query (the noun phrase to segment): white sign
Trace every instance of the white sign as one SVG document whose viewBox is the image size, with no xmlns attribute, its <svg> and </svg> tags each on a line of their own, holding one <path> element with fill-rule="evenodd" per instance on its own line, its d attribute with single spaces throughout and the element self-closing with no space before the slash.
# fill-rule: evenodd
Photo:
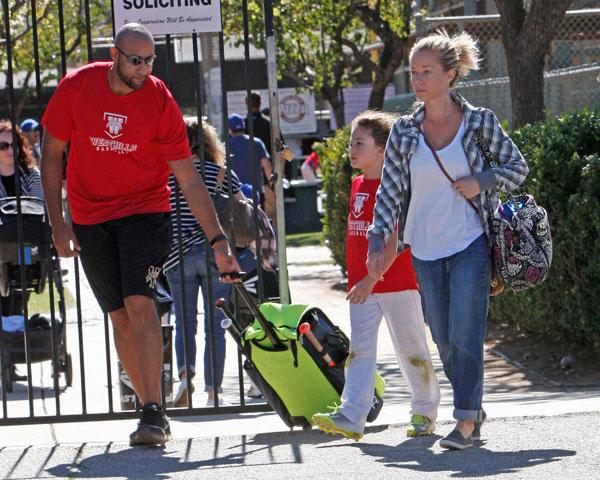
<svg viewBox="0 0 600 480">
<path fill-rule="evenodd" d="M 114 0 L 114 17 L 116 30 L 126 23 L 136 22 L 146 26 L 153 35 L 174 34 L 184 34 L 210 32 L 221 32 L 221 19 L 220 0 Z"/>
<path fill-rule="evenodd" d="M 280 127 L 282 134 L 293 134 L 314 133 L 317 129 L 317 125 L 315 109 L 315 99 L 312 94 L 304 92 L 299 92 L 294 88 L 282 88 L 278 90 L 280 121 Z M 237 113 L 246 118 L 247 108 L 245 103 L 246 91 L 227 92 L 228 114 Z M 262 103 L 261 108 L 269 108 L 269 97 L 268 90 L 258 90 L 262 98 Z"/>
</svg>

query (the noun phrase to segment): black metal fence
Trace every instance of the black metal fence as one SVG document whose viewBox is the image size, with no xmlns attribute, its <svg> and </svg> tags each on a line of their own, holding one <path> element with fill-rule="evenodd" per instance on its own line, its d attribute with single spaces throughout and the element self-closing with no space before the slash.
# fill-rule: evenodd
<svg viewBox="0 0 600 480">
<path fill-rule="evenodd" d="M 117 358 L 110 339 L 111 327 L 108 316 L 101 313 L 94 301 L 77 259 L 59 259 L 52 246 L 51 232 L 43 204 L 23 196 L 20 176 L 15 174 L 15 196 L 0 200 L 0 291 L 3 309 L 0 332 L 1 396 L 2 410 L 1 425 L 48 423 L 129 418 L 137 416 L 135 411 L 122 408 L 133 399 L 117 366 Z M 38 119 L 42 117 L 49 92 L 68 69 L 89 61 L 107 59 L 96 58 L 95 39 L 115 33 L 108 0 L 23 0 L 15 2 L 2 0 L 2 23 L 0 60 L 6 72 L 4 94 L 14 145 L 18 145 L 17 127 L 22 116 L 20 112 L 33 112 Z M 200 156 L 204 156 L 202 126 L 204 121 L 205 87 L 201 67 L 198 40 L 201 35 L 217 36 L 221 74 L 222 130 L 227 141 L 227 112 L 224 34 L 192 34 L 193 56 L 193 80 L 174 76 L 173 35 L 166 35 L 155 39 L 160 46 L 157 50 L 162 80 L 169 86 L 184 81 L 193 92 L 198 127 L 193 131 Z M 236 397 L 236 404 L 220 407 L 216 390 L 215 407 L 199 408 L 188 389 L 188 407 L 168 409 L 171 416 L 269 411 L 270 407 L 262 401 L 247 403 L 241 354 L 236 349 L 237 375 L 227 380 L 227 402 Z M 172 395 L 173 375 L 170 326 L 163 327 L 166 350 L 163 375 L 163 401 L 167 406 Z M 250 63 L 247 2 L 242 2 L 243 32 L 238 32 L 244 43 L 245 69 L 244 80 L 248 96 L 253 86 L 247 68 Z M 216 366 L 215 336 L 220 325 L 215 323 L 215 306 L 211 305 L 208 322 L 212 356 L 211 363 Z M 257 300 L 265 301 L 263 270 L 257 261 Z M 267 36 L 272 28 L 272 1 L 265 0 Z M 258 252 L 261 241 L 255 210 L 255 239 Z M 47 304 L 47 311 L 32 311 L 34 301 Z M 256 201 L 260 180 L 254 175 L 252 196 Z M 180 193 L 177 187 L 177 221 L 180 222 Z M 14 167 L 18 173 L 18 149 L 14 148 Z M 239 313 L 238 298 L 232 298 L 233 308 Z M 184 327 L 184 345 L 189 346 L 190 340 Z M 44 318 L 31 313 L 48 314 L 48 324 L 44 324 Z M 18 381 L 16 367 L 27 379 Z M 181 235 L 178 247 L 181 260 L 183 255 Z M 22 328 L 10 324 L 22 318 Z M 216 371 L 213 367 L 213 385 L 217 384 Z M 164 318 L 174 319 L 168 308 Z M 253 125 L 250 119 L 249 134 L 253 138 Z M 257 162 L 251 150 L 249 162 Z M 207 259 L 207 268 L 210 277 L 211 264 Z M 181 282 L 185 279 L 181 261 Z M 190 370 L 185 354 L 188 379 Z M 121 405 L 116 405 L 121 393 Z"/>
</svg>

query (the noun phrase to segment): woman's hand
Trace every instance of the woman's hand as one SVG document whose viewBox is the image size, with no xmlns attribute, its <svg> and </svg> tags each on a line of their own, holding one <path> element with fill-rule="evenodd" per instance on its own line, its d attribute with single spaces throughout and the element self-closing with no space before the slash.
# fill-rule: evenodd
<svg viewBox="0 0 600 480">
<path fill-rule="evenodd" d="M 346 297 L 346 301 L 347 300 L 354 304 L 360 304 L 364 303 L 374 287 L 377 282 L 378 281 L 373 279 L 367 275 L 361 281 L 354 285 Z"/>
<path fill-rule="evenodd" d="M 376 282 L 383 276 L 384 270 L 384 253 L 371 253 L 368 257 L 366 264 L 369 277 Z"/>
<path fill-rule="evenodd" d="M 478 195 L 481 190 L 478 182 L 474 176 L 469 176 L 456 181 L 453 185 L 460 195 L 466 199 L 470 199 Z"/>
</svg>

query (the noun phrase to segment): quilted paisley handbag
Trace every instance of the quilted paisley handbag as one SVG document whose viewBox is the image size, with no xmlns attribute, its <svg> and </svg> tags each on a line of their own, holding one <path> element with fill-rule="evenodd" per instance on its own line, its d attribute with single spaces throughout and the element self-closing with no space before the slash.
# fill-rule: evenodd
<svg viewBox="0 0 600 480">
<path fill-rule="evenodd" d="M 498 208 L 498 213 L 494 214 L 496 210 L 490 208 L 492 251 L 495 272 L 509 289 L 515 291 L 524 290 L 539 284 L 547 277 L 551 264 L 553 251 L 550 227 L 546 210 L 537 203 L 532 195 L 524 193 L 514 196 L 509 196 L 508 200 Z M 475 142 L 490 166 L 494 166 L 495 162 L 484 139 L 480 129 L 476 131 Z"/>
</svg>

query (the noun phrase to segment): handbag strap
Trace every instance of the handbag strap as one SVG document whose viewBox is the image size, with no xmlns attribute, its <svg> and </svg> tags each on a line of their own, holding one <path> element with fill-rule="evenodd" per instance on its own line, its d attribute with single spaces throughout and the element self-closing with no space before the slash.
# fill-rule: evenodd
<svg viewBox="0 0 600 480">
<path fill-rule="evenodd" d="M 427 139 L 423 130 L 421 132 L 424 139 L 426 145 L 431 151 L 436 162 L 438 166 L 442 172 L 451 183 L 451 184 L 455 184 L 455 180 L 451 177 L 444 167 L 435 150 L 430 144 Z M 478 211 L 474 203 L 470 199 L 464 198 L 474 210 L 477 214 Z"/>
</svg>

